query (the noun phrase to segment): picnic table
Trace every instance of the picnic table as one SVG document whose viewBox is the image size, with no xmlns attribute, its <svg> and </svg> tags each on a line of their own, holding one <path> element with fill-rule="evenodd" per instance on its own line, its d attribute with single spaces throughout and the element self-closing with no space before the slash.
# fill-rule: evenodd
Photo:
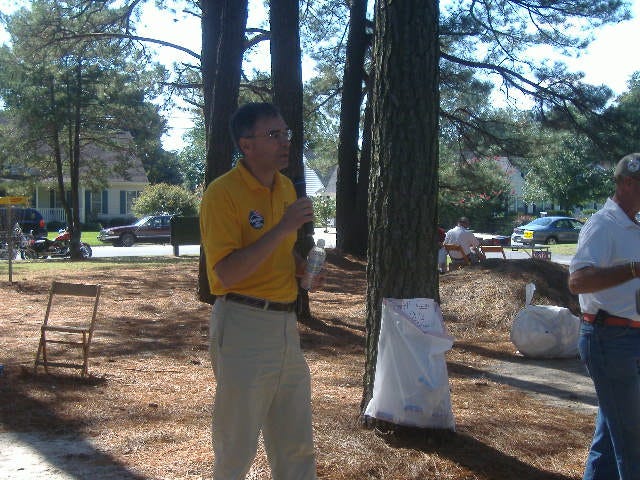
<svg viewBox="0 0 640 480">
<path fill-rule="evenodd" d="M 512 251 L 524 251 L 529 257 L 534 258 L 546 260 L 551 260 L 551 256 L 550 247 L 545 245 L 538 245 L 534 244 L 528 245 L 523 244 L 521 245 L 511 245 L 510 247 Z"/>
</svg>

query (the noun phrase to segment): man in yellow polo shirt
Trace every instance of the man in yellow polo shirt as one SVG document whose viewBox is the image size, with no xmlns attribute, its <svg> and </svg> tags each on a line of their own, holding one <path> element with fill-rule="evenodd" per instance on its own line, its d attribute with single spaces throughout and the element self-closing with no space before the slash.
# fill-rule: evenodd
<svg viewBox="0 0 640 480">
<path fill-rule="evenodd" d="M 263 433 L 264 442 L 274 480 L 316 480 L 316 472 L 312 433 L 309 369 L 301 351 L 296 321 L 297 275 L 304 271 L 304 261 L 293 252 L 297 229 L 314 218 L 311 202 L 308 198 L 297 199 L 293 184 L 280 171 L 288 166 L 291 133 L 276 107 L 267 103 L 248 103 L 239 108 L 230 121 L 231 135 L 242 158 L 232 170 L 212 182 L 205 191 L 201 204 L 200 221 L 202 244 L 205 252 L 210 289 L 217 298 L 213 308 L 210 325 L 210 351 L 217 382 L 212 431 L 214 454 L 214 480 L 244 480 L 255 457 L 259 432 Z"/>
</svg>

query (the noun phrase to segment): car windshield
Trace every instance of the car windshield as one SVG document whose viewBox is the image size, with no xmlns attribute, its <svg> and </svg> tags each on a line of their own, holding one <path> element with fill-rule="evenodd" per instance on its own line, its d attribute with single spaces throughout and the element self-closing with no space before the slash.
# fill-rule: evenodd
<svg viewBox="0 0 640 480">
<path fill-rule="evenodd" d="M 148 217 L 144 217 L 137 221 L 134 225 L 137 226 L 141 226 L 147 223 L 151 217 L 152 216 L 146 216 Z"/>
<path fill-rule="evenodd" d="M 529 223 L 528 225 L 546 226 L 550 224 L 551 224 L 552 220 L 550 218 L 546 217 L 542 217 L 534 220 Z"/>
</svg>

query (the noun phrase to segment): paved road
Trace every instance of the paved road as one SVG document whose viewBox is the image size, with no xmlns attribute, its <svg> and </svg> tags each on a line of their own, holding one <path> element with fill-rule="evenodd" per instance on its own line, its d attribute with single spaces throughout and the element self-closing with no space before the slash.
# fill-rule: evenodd
<svg viewBox="0 0 640 480">
<path fill-rule="evenodd" d="M 141 256 L 169 256 L 173 255 L 173 247 L 170 245 L 137 244 L 131 247 L 98 246 L 92 247 L 94 257 Z M 336 236 L 335 229 L 325 232 L 323 228 L 316 228 L 314 235 L 314 240 L 324 239 L 326 248 L 334 248 L 336 244 Z M 180 255 L 198 255 L 200 250 L 199 245 L 184 245 L 179 248 Z"/>
<path fill-rule="evenodd" d="M 145 244 L 137 244 L 131 247 L 115 247 L 106 245 L 92 247 L 94 257 L 100 258 L 111 257 L 154 256 L 173 256 L 173 248 L 170 244 L 165 245 Z M 335 248 L 336 244 L 336 233 L 335 228 L 330 229 L 326 233 L 323 228 L 315 228 L 314 240 L 324 239 L 326 248 Z M 180 255 L 199 255 L 200 249 L 200 245 L 184 245 L 179 248 Z M 505 247 L 505 252 L 507 259 L 525 259 L 530 257 L 523 251 L 512 251 L 509 247 Z M 566 265 L 570 263 L 572 257 L 568 255 L 562 255 L 552 254 L 552 261 Z M 500 254 L 492 254 L 487 255 L 490 257 L 500 257 Z"/>
</svg>

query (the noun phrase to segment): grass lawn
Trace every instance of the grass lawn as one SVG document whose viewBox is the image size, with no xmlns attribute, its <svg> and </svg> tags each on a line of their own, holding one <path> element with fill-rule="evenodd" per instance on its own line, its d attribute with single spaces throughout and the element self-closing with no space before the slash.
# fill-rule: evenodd
<svg viewBox="0 0 640 480">
<path fill-rule="evenodd" d="M 550 251 L 553 253 L 563 255 L 574 255 L 576 251 L 577 244 L 558 244 L 550 246 Z"/>
<path fill-rule="evenodd" d="M 98 231 L 82 231 L 81 239 L 85 242 L 92 246 L 99 246 L 110 245 L 97 240 Z M 48 232 L 47 239 L 53 240 L 60 234 L 56 231 L 52 232 Z"/>
</svg>

